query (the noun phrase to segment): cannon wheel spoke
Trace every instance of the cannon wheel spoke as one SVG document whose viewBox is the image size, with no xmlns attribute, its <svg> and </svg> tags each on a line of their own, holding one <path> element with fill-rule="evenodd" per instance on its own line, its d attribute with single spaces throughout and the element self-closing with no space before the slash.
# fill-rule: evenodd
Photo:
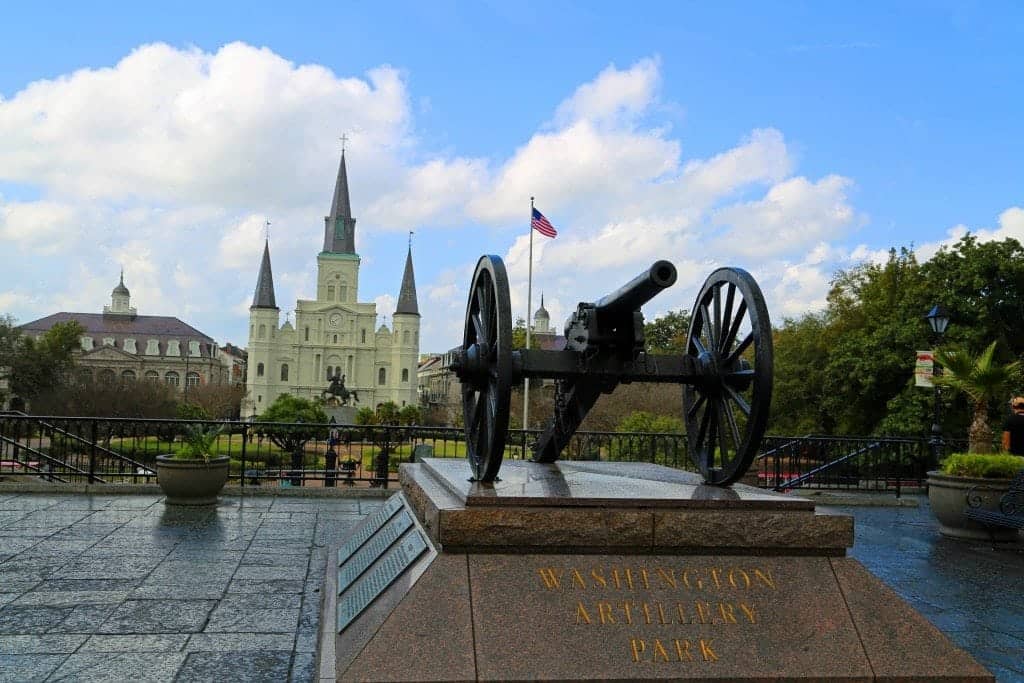
<svg viewBox="0 0 1024 683">
<path fill-rule="evenodd" d="M 703 286 L 692 309 L 693 313 L 687 339 L 686 353 L 691 356 L 697 369 L 694 380 L 683 387 L 683 412 L 690 458 L 709 484 L 728 485 L 742 477 L 752 464 L 765 430 L 770 406 L 773 358 L 771 326 L 763 296 L 756 282 L 746 271 L 735 268 L 721 268 L 712 273 Z"/>
<path fill-rule="evenodd" d="M 508 280 L 503 261 L 495 255 L 482 256 L 477 265 L 469 292 L 462 346 L 464 353 L 475 344 L 486 344 L 488 351 L 485 361 L 486 371 L 481 377 L 469 379 L 463 383 L 463 414 L 466 433 L 467 455 L 475 478 L 480 481 L 493 482 L 499 470 L 506 442 L 511 390 L 512 359 L 511 350 L 511 318 Z"/>
</svg>

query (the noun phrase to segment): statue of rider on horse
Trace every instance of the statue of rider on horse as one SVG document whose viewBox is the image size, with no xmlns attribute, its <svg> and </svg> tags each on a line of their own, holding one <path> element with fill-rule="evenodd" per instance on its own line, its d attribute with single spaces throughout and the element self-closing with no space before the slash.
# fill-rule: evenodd
<svg viewBox="0 0 1024 683">
<path fill-rule="evenodd" d="M 345 387 L 345 375 L 339 374 L 335 374 L 330 381 L 330 385 L 322 393 L 322 399 L 329 402 L 333 399 L 343 406 L 349 405 L 350 398 L 353 403 L 359 403 L 357 390 L 350 390 Z"/>
</svg>

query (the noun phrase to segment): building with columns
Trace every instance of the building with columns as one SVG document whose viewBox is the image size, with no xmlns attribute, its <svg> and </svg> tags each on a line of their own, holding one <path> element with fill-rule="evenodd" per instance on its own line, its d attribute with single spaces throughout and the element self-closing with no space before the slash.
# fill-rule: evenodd
<svg viewBox="0 0 1024 683">
<path fill-rule="evenodd" d="M 296 302 L 294 324 L 288 319 L 282 326 L 274 290 L 269 245 L 266 241 L 250 314 L 247 372 L 247 396 L 242 409 L 244 415 L 260 415 L 282 392 L 308 398 L 320 397 L 333 376 L 343 377 L 347 389 L 357 391 L 359 406 L 373 407 L 390 400 L 400 407 L 417 403 L 417 372 L 420 324 L 410 244 L 391 328 L 384 324 L 377 326 L 376 303 L 359 301 L 359 256 L 355 250 L 355 221 L 351 212 L 345 155 L 342 151 L 330 213 L 325 219 L 323 250 L 317 256 L 317 288 L 315 300 L 300 300 Z"/>
<path fill-rule="evenodd" d="M 103 313 L 59 312 L 23 325 L 19 328 L 27 335 L 41 336 L 58 323 L 76 321 L 85 330 L 80 338 L 80 351 L 74 360 L 79 381 L 108 383 L 140 381 L 163 382 L 184 391 L 188 387 L 209 384 L 226 384 L 231 380 L 221 361 L 218 346 L 212 338 L 175 317 L 138 315 L 137 309 L 131 306 L 130 292 L 125 285 L 123 271 L 120 280 L 111 292 L 111 305 L 103 307 Z"/>
</svg>

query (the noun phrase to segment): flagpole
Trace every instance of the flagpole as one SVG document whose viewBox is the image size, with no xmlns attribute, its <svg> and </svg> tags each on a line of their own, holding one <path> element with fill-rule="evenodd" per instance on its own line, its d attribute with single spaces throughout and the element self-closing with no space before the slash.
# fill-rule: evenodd
<svg viewBox="0 0 1024 683">
<path fill-rule="evenodd" d="M 530 314 L 532 307 L 532 267 L 533 235 L 534 231 L 532 226 L 534 206 L 534 197 L 531 195 L 530 228 L 529 226 L 530 239 L 529 243 L 528 276 L 528 295 L 526 321 L 526 348 L 530 349 L 531 339 Z M 527 376 L 524 380 L 523 415 L 523 430 L 528 429 L 529 421 L 528 423 L 529 411 L 528 403 L 529 395 L 529 379 Z M 526 454 L 523 454 L 524 460 Z"/>
</svg>

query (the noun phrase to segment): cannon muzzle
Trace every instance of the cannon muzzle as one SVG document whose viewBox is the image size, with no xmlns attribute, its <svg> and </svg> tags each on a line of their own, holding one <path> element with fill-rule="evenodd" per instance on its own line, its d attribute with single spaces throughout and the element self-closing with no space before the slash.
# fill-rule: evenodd
<svg viewBox="0 0 1024 683">
<path fill-rule="evenodd" d="M 659 260 L 632 280 L 614 292 L 601 298 L 593 305 L 599 313 L 613 315 L 632 312 L 639 309 L 664 289 L 675 283 L 677 278 L 677 272 L 675 266 L 667 260 Z"/>
</svg>

